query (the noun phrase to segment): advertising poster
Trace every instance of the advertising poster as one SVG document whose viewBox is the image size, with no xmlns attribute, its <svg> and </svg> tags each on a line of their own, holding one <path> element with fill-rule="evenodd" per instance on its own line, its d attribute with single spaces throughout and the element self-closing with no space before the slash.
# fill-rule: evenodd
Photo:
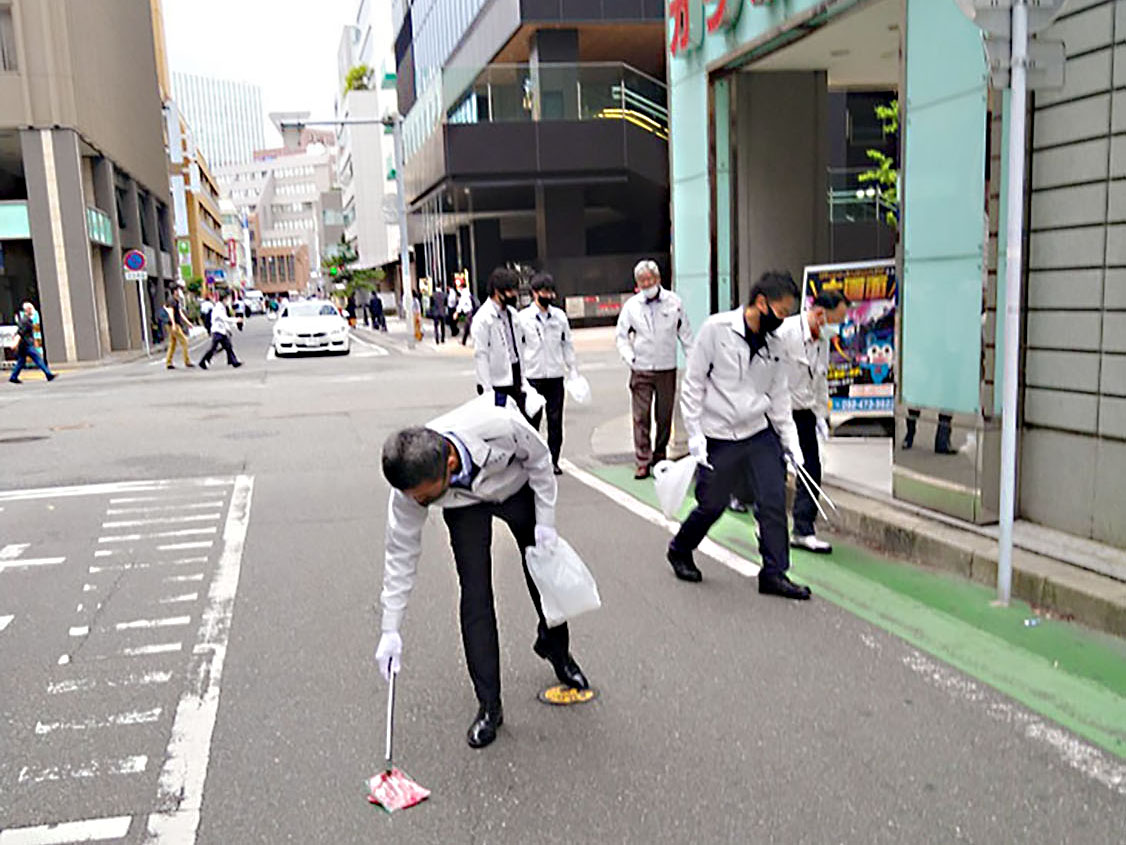
<svg viewBox="0 0 1126 845">
<path fill-rule="evenodd" d="M 829 387 L 832 413 L 848 416 L 890 416 L 894 414 L 895 376 L 895 325 L 897 294 L 895 261 L 889 260 L 805 267 L 803 310 L 822 292 L 837 291 L 853 303 L 836 335 L 830 340 Z"/>
</svg>

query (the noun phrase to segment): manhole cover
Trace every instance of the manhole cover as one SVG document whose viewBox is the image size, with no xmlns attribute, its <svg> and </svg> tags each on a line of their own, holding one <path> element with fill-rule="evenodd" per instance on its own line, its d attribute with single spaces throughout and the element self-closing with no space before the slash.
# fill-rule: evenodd
<svg viewBox="0 0 1126 845">
<path fill-rule="evenodd" d="M 0 443 L 24 443 L 49 439 L 47 435 L 24 435 L 22 436 L 12 436 L 0 438 Z"/>
</svg>

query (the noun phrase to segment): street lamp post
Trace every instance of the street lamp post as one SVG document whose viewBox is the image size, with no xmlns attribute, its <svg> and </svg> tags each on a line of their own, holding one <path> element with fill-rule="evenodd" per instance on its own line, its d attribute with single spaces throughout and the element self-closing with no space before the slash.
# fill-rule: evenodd
<svg viewBox="0 0 1126 845">
<path fill-rule="evenodd" d="M 405 155 L 402 131 L 403 119 L 396 111 L 382 118 L 345 118 L 329 120 L 283 122 L 279 124 L 283 138 L 283 142 L 287 148 L 295 148 L 299 143 L 301 133 L 306 126 L 326 126 L 373 125 L 390 126 L 393 132 L 394 162 L 396 178 L 397 214 L 400 233 L 400 261 L 401 299 L 408 330 L 408 349 L 415 347 L 413 287 L 409 263 L 409 240 L 403 171 Z"/>
</svg>

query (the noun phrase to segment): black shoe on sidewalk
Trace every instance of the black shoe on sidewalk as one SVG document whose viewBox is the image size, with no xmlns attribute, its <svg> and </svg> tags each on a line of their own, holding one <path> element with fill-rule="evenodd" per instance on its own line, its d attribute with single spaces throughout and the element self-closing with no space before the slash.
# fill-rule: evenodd
<svg viewBox="0 0 1126 845">
<path fill-rule="evenodd" d="M 240 361 L 236 361 L 231 364 L 232 367 L 237 368 L 241 367 L 244 363 Z"/>
<path fill-rule="evenodd" d="M 198 365 L 199 368 L 203 370 L 207 370 L 209 366 L 208 362 L 203 360 L 201 360 Z"/>
<path fill-rule="evenodd" d="M 564 475 L 562 470 L 557 464 L 553 466 L 553 471 L 554 475 L 559 476 Z"/>
<path fill-rule="evenodd" d="M 497 730 L 503 723 L 503 712 L 501 704 L 498 702 L 491 705 L 481 705 L 477 715 L 470 727 L 467 734 L 467 740 L 470 747 L 477 749 L 483 748 L 492 743 L 496 738 Z"/>
<path fill-rule="evenodd" d="M 768 575 L 760 573 L 758 577 L 758 587 L 760 594 L 773 595 L 796 600 L 807 600 L 811 598 L 811 591 L 808 586 L 795 584 L 784 573 Z"/>
<path fill-rule="evenodd" d="M 538 638 L 532 648 L 537 655 L 550 663 L 559 681 L 575 689 L 583 690 L 589 688 L 589 683 L 579 666 L 570 653 L 565 654 L 562 657 L 552 654 L 547 645 L 542 639 Z"/>
<path fill-rule="evenodd" d="M 675 550 L 670 546 L 667 553 L 667 558 L 677 578 L 684 581 L 695 583 L 702 582 L 702 573 L 695 564 L 691 554 L 684 554 Z"/>
<path fill-rule="evenodd" d="M 57 376 L 57 374 L 53 373 L 46 375 L 46 381 L 48 382 L 52 382 Z"/>
</svg>

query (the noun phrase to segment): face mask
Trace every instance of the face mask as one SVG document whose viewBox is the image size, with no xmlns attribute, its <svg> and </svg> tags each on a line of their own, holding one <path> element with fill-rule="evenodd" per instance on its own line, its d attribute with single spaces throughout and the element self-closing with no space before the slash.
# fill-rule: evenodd
<svg viewBox="0 0 1126 845">
<path fill-rule="evenodd" d="M 656 284 L 644 290 L 645 297 L 650 300 L 656 299 L 659 295 L 661 290 L 661 284 Z"/>
<path fill-rule="evenodd" d="M 768 303 L 766 314 L 760 313 L 759 328 L 760 334 L 769 334 L 774 332 L 782 325 L 783 319 L 778 317 Z"/>
<path fill-rule="evenodd" d="M 554 296 L 537 296 L 538 303 L 546 308 L 554 303 Z"/>
<path fill-rule="evenodd" d="M 509 294 L 502 294 L 502 300 L 503 304 L 507 306 L 516 306 L 518 300 L 518 296 L 514 293 Z"/>
</svg>

